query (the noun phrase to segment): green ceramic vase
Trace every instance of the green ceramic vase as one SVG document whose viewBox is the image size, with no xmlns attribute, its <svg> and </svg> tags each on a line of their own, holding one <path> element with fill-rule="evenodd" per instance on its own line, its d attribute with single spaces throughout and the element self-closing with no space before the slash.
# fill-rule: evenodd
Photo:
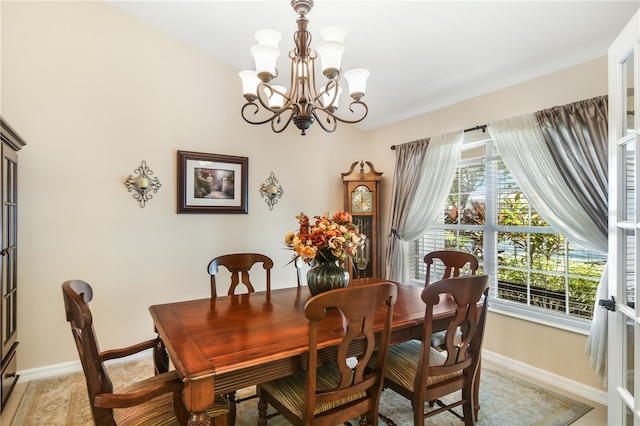
<svg viewBox="0 0 640 426">
<path fill-rule="evenodd" d="M 316 258 L 316 264 L 307 272 L 307 284 L 312 295 L 316 295 L 329 290 L 347 287 L 349 282 L 349 273 L 338 265 L 336 261 L 327 261 L 329 260 L 320 261 Z"/>
</svg>

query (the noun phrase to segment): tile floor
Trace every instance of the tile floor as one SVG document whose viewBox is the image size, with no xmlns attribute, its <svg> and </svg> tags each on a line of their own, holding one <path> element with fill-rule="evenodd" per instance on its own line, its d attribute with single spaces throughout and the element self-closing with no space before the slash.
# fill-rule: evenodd
<svg viewBox="0 0 640 426">
<path fill-rule="evenodd" d="M 554 391 L 595 407 L 593 409 L 572 424 L 578 426 L 603 426 L 607 425 L 607 407 L 603 405 L 597 404 L 589 400 L 555 388 L 549 388 Z M 26 383 L 18 383 L 15 388 L 5 407 L 0 415 L 0 425 L 9 426 L 23 393 L 26 388 Z M 540 383 L 536 383 L 539 385 L 544 385 Z"/>
</svg>

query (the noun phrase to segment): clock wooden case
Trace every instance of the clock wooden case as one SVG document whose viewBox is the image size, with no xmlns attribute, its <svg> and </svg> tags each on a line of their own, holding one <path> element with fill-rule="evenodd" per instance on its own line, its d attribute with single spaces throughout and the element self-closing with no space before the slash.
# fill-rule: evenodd
<svg viewBox="0 0 640 426">
<path fill-rule="evenodd" d="M 342 174 L 344 197 L 344 210 L 351 214 L 355 224 L 357 224 L 362 234 L 366 235 L 365 246 L 356 253 L 353 264 L 348 261 L 346 266 L 352 278 L 378 277 L 382 275 L 381 267 L 380 222 L 380 212 L 379 191 L 383 173 L 376 171 L 371 161 L 361 161 L 352 163 L 349 171 Z M 365 172 L 365 164 L 369 170 Z"/>
</svg>

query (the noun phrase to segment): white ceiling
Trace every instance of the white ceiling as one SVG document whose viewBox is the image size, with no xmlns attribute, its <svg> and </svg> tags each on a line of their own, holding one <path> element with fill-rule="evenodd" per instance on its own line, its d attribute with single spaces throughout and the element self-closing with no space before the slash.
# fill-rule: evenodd
<svg viewBox="0 0 640 426">
<path fill-rule="evenodd" d="M 364 101 L 369 105 L 369 115 L 358 126 L 365 131 L 465 100 L 606 55 L 608 47 L 640 6 L 640 0 L 626 1 L 405 1 L 317 0 L 308 16 L 310 33 L 319 40 L 319 30 L 330 25 L 340 25 L 348 29 L 343 69 L 368 68 L 371 72 Z M 288 85 L 287 52 L 292 49 L 297 16 L 288 0 L 260 1 L 108 1 L 125 11 L 215 56 L 240 70 L 253 68 L 253 61 L 248 49 L 256 43 L 253 34 L 260 29 L 275 29 L 282 33 L 279 82 Z M 241 84 L 238 78 L 238 96 L 241 97 Z"/>
</svg>

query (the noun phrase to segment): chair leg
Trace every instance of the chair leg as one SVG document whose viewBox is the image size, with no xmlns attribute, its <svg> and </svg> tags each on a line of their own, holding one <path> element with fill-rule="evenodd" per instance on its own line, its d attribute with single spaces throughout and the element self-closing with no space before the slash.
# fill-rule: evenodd
<svg viewBox="0 0 640 426">
<path fill-rule="evenodd" d="M 473 378 L 473 399 L 474 419 L 477 423 L 478 417 L 478 413 L 480 408 L 479 399 L 480 375 L 481 377 L 481 357 L 480 357 L 477 364 L 476 371 Z"/>
<path fill-rule="evenodd" d="M 235 425 L 236 415 L 236 391 L 223 395 L 223 397 L 227 402 L 229 406 L 228 423 L 227 421 L 228 426 L 233 426 Z"/>
<path fill-rule="evenodd" d="M 472 401 L 470 400 L 463 404 L 463 414 L 465 425 L 466 426 L 471 426 L 475 425 L 475 421 L 474 410 L 472 406 Z"/>
<path fill-rule="evenodd" d="M 462 390 L 463 410 L 463 414 L 465 426 L 470 426 L 475 425 L 477 419 L 475 410 L 474 405 L 474 388 L 473 383 L 469 386 L 465 386 Z"/>
<path fill-rule="evenodd" d="M 259 413 L 258 422 L 258 426 L 267 426 L 267 413 L 268 403 L 261 398 L 260 397 L 258 404 L 258 415 Z"/>
<path fill-rule="evenodd" d="M 417 399 L 412 401 L 412 405 L 414 416 L 414 426 L 424 426 L 425 422 L 425 405 L 424 407 L 426 401 Z M 430 404 L 436 401 L 429 401 L 429 405 Z"/>
<path fill-rule="evenodd" d="M 187 425 L 190 414 L 184 405 L 182 391 L 177 391 L 173 393 L 173 400 L 174 412 L 178 421 L 181 426 L 185 426 Z"/>
<path fill-rule="evenodd" d="M 228 426 L 229 424 L 229 415 L 227 414 L 224 414 L 217 416 L 214 418 L 210 419 L 211 425 L 212 426 Z"/>
</svg>

